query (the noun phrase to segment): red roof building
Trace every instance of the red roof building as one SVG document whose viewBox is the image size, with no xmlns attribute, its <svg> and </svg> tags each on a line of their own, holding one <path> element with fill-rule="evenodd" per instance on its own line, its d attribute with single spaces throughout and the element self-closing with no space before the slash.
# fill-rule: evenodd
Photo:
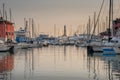
<svg viewBox="0 0 120 80">
<path fill-rule="evenodd" d="M 5 40 L 9 39 L 13 40 L 14 38 L 14 27 L 12 22 L 5 20 L 1 17 L 0 18 L 0 39 Z"/>
</svg>

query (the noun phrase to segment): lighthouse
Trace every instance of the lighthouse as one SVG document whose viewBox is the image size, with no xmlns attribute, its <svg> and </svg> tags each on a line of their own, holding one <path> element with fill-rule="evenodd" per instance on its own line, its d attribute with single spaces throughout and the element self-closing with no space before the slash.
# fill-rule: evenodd
<svg viewBox="0 0 120 80">
<path fill-rule="evenodd" d="M 66 25 L 64 25 L 64 35 L 62 36 L 67 36 L 66 33 Z"/>
</svg>

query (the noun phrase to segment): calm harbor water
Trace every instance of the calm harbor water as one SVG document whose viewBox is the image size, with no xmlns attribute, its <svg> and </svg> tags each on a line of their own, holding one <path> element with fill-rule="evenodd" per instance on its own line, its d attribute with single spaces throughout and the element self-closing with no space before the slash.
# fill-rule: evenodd
<svg viewBox="0 0 120 80">
<path fill-rule="evenodd" d="M 120 55 L 114 56 L 104 56 L 97 54 L 92 55 L 88 55 L 86 49 L 84 48 L 77 48 L 73 46 L 48 46 L 50 47 L 37 48 L 33 49 L 29 49 L 25 50 L 26 49 L 20 50 L 19 50 L 13 54 L 10 55 L 9 53 L 0 53 L 0 80 L 120 80 Z"/>
</svg>

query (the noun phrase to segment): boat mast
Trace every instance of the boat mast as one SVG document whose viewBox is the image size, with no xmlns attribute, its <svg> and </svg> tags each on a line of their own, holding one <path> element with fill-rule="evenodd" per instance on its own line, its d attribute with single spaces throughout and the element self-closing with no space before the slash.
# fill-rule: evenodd
<svg viewBox="0 0 120 80">
<path fill-rule="evenodd" d="M 11 19 L 11 15 L 12 15 L 11 11 L 11 7 L 9 11 L 10 11 L 10 22 L 12 22 Z"/>
<path fill-rule="evenodd" d="M 24 18 L 24 30 L 26 26 L 26 18 Z"/>
<path fill-rule="evenodd" d="M 90 39 L 90 35 L 91 23 L 90 15 L 89 17 L 88 28 L 88 37 L 89 35 L 88 39 Z"/>
<path fill-rule="evenodd" d="M 5 13 L 5 4 L 3 2 L 3 18 L 2 16 L 3 20 L 4 28 L 5 26 L 4 33 L 6 30 L 6 24 L 4 19 Z M 7 34 L 4 40 L 5 42 L 8 38 L 8 35 Z M 3 37 L 3 33 L 2 31 L 2 35 Z"/>
<path fill-rule="evenodd" d="M 5 4 L 3 2 L 3 18 L 4 20 L 5 9 L 4 11 L 5 7 Z"/>
<path fill-rule="evenodd" d="M 111 4 L 112 6 L 112 0 L 110 0 L 109 9 L 109 22 L 108 35 L 108 42 L 110 42 L 110 38 L 111 30 L 110 32 L 111 20 L 111 10 L 112 12 L 111 8 L 112 10 L 111 6 L 112 8 Z"/>
<path fill-rule="evenodd" d="M 38 36 L 40 31 L 38 30 L 40 30 L 39 27 L 40 27 L 38 22 L 37 32 L 37 36 Z"/>
<path fill-rule="evenodd" d="M 108 16 L 106 16 L 106 30 L 108 26 Z"/>
<path fill-rule="evenodd" d="M 29 17 L 29 37 L 32 38 L 31 35 L 31 19 Z"/>
<path fill-rule="evenodd" d="M 54 38 L 56 35 L 56 24 L 54 24 Z"/>
<path fill-rule="evenodd" d="M 98 22 L 102 9 L 104 4 L 104 0 L 102 2 L 102 4 L 100 8 L 99 14 L 98 14 L 96 22 L 94 27 L 93 32 L 90 38 L 91 40 L 92 38 L 96 28 L 96 26 Z"/>
<path fill-rule="evenodd" d="M 99 34 L 100 30 L 99 32 L 100 26 L 100 22 L 99 24 L 100 19 L 98 19 L 98 36 Z"/>
<path fill-rule="evenodd" d="M 114 36 L 114 32 L 113 25 L 113 0 L 112 1 L 112 5 L 111 3 L 112 11 L 111 10 L 112 16 L 111 14 L 112 17 L 112 38 Z"/>
<path fill-rule="evenodd" d="M 94 12 L 94 26 L 95 28 L 96 18 L 96 12 Z"/>
<path fill-rule="evenodd" d="M 89 31 L 88 30 L 89 30 L 88 26 L 88 22 L 87 24 L 87 39 L 89 38 L 88 33 L 89 35 Z"/>
<path fill-rule="evenodd" d="M 32 18 L 32 39 L 34 36 L 34 20 Z"/>
<path fill-rule="evenodd" d="M 7 20 L 7 11 L 5 11 L 5 20 Z"/>
<path fill-rule="evenodd" d="M 0 9 L 0 17 L 2 17 L 2 13 Z"/>
</svg>

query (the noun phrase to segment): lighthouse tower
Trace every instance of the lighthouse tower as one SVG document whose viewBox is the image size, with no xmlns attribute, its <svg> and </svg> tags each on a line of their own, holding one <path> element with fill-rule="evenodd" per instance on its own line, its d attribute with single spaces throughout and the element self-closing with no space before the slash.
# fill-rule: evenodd
<svg viewBox="0 0 120 80">
<path fill-rule="evenodd" d="M 67 36 L 66 33 L 66 25 L 64 25 L 64 35 L 62 36 Z"/>
</svg>

